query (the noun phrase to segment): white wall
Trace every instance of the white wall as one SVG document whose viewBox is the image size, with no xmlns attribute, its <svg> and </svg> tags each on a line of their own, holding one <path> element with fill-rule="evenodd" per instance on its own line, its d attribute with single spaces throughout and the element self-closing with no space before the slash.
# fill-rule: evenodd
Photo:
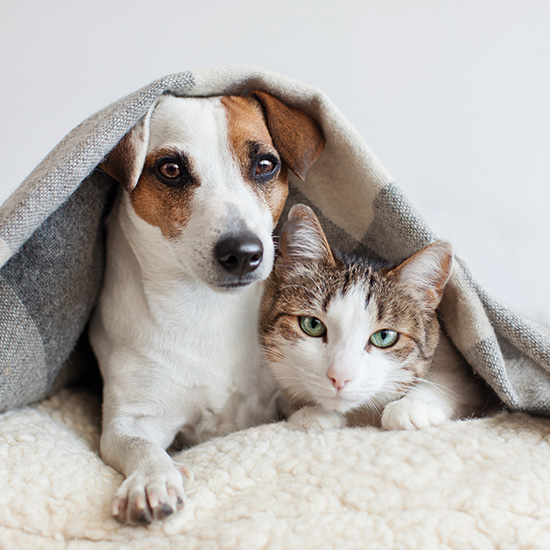
<svg viewBox="0 0 550 550">
<path fill-rule="evenodd" d="M 550 200 L 550 5 L 547 1 L 469 0 L 457 2 L 438 0 L 279 1 L 270 3 L 247 0 L 217 2 L 96 0 L 92 2 L 2 0 L 0 7 L 0 103 L 4 108 L 0 137 L 0 201 L 4 200 L 50 149 L 75 125 L 108 103 L 165 74 L 205 66 L 249 63 L 264 66 L 323 88 L 352 121 L 438 235 L 454 240 L 459 255 L 467 260 L 477 279 L 495 296 L 530 315 L 550 320 L 549 274 Z"/>
</svg>

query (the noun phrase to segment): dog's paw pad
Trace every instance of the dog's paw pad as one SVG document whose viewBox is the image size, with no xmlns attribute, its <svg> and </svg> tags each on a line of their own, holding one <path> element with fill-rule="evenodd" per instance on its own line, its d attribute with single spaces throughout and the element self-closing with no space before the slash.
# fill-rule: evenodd
<svg viewBox="0 0 550 550">
<path fill-rule="evenodd" d="M 389 403 L 384 409 L 381 420 L 383 428 L 387 430 L 414 430 L 433 426 L 437 426 L 450 419 L 447 413 L 436 401 L 426 401 L 416 398 L 405 398 Z"/>
<path fill-rule="evenodd" d="M 134 473 L 125 480 L 114 497 L 112 505 L 112 513 L 115 519 L 123 524 L 144 525 L 163 520 L 172 515 L 183 508 L 185 500 L 185 494 L 180 473 L 175 467 L 168 471 L 159 471 L 146 474 Z"/>
<path fill-rule="evenodd" d="M 288 424 L 292 429 L 304 431 L 338 429 L 345 426 L 345 418 L 340 414 L 334 411 L 328 411 L 316 406 L 308 406 L 300 409 L 291 415 L 288 420 Z"/>
</svg>

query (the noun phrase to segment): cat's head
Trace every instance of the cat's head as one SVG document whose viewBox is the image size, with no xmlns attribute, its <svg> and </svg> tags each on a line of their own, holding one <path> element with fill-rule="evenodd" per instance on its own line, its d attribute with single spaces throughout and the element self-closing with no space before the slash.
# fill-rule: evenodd
<svg viewBox="0 0 550 550">
<path fill-rule="evenodd" d="M 427 373 L 439 339 L 439 327 L 436 310 L 452 268 L 453 250 L 449 242 L 439 241 L 426 247 L 396 267 L 391 268 L 356 257 L 349 257 L 333 252 L 313 211 L 305 205 L 296 205 L 291 210 L 282 231 L 278 255 L 273 272 L 267 283 L 261 309 L 260 332 L 266 356 L 274 377 L 293 399 L 318 404 L 328 409 L 345 412 L 367 405 L 379 407 L 405 393 L 416 381 Z"/>
</svg>

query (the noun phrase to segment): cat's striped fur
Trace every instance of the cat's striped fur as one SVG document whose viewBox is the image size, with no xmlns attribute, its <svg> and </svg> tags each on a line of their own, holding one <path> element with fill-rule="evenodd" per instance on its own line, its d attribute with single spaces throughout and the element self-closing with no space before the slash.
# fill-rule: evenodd
<svg viewBox="0 0 550 550">
<path fill-rule="evenodd" d="M 398 266 L 391 268 L 362 258 L 343 255 L 332 251 L 312 210 L 304 205 L 296 205 L 291 211 L 282 232 L 278 257 L 272 274 L 266 285 L 260 317 L 260 331 L 267 361 L 275 378 L 290 401 L 294 410 L 302 409 L 291 417 L 291 421 L 305 427 L 343 424 L 343 414 L 369 408 L 377 412 L 383 426 L 389 429 L 411 429 L 437 424 L 451 418 L 467 416 L 475 412 L 482 400 L 480 390 L 469 373 L 469 368 L 441 331 L 437 316 L 437 307 L 452 269 L 453 253 L 450 243 L 439 241 L 425 248 Z"/>
</svg>

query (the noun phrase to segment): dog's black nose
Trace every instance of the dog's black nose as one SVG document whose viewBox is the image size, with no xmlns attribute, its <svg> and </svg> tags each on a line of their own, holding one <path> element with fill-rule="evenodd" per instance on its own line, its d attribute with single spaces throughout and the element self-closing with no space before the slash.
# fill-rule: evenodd
<svg viewBox="0 0 550 550">
<path fill-rule="evenodd" d="M 263 247 L 261 241 L 254 235 L 250 233 L 244 233 L 242 234 L 222 239 L 217 244 L 215 248 L 215 254 L 218 261 L 226 271 L 234 275 L 242 276 L 253 271 L 258 268 L 262 260 L 263 254 Z"/>
</svg>

